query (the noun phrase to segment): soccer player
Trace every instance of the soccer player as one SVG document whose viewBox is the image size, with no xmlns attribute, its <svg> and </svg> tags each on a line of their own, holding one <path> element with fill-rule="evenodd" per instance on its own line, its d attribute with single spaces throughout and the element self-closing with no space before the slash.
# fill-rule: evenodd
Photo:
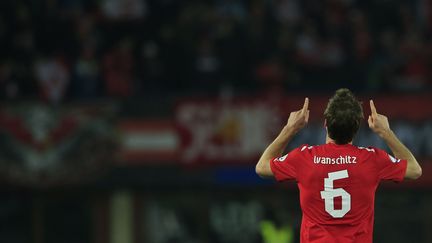
<svg viewBox="0 0 432 243">
<path fill-rule="evenodd" d="M 365 148 L 352 145 L 352 141 L 359 128 L 363 115 L 361 104 L 348 89 L 339 89 L 329 101 L 324 113 L 327 135 L 325 144 L 313 146 L 303 145 L 280 157 L 286 146 L 296 134 L 307 124 L 309 116 L 309 99 L 306 98 L 302 109 L 291 113 L 285 126 L 273 142 L 266 148 L 256 166 L 256 173 L 263 177 L 274 177 L 277 181 L 296 180 L 300 193 L 300 202 L 303 214 L 301 227 L 300 238 L 300 243 L 372 243 L 374 213 L 374 199 L 376 188 L 381 180 L 392 180 L 398 182 L 404 179 L 418 179 L 422 173 L 421 168 L 413 154 L 402 144 L 390 128 L 387 117 L 378 113 L 372 100 L 370 100 L 371 115 L 367 118 L 370 129 L 383 139 L 392 151 L 393 156 L 378 148 L 371 147 Z"/>
</svg>

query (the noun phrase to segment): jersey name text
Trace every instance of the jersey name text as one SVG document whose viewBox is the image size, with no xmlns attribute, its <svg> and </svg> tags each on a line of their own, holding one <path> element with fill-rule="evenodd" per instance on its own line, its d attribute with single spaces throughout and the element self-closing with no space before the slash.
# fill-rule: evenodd
<svg viewBox="0 0 432 243">
<path fill-rule="evenodd" d="M 341 156 L 334 158 L 326 157 L 314 156 L 313 160 L 315 164 L 324 164 L 331 165 L 338 164 L 336 165 L 343 164 L 356 164 L 357 162 L 357 157 L 353 156 Z"/>
</svg>

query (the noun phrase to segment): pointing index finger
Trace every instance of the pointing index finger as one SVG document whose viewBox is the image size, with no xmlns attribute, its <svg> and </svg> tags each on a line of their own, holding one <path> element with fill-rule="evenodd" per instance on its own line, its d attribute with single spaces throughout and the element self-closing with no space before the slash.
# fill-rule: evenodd
<svg viewBox="0 0 432 243">
<path fill-rule="evenodd" d="M 377 111 L 375 106 L 373 100 L 370 100 L 370 103 L 371 113 L 375 115 L 377 114 Z"/>
<path fill-rule="evenodd" d="M 304 104 L 302 111 L 304 113 L 306 113 L 308 109 L 309 104 L 309 100 L 306 96 Z"/>
</svg>

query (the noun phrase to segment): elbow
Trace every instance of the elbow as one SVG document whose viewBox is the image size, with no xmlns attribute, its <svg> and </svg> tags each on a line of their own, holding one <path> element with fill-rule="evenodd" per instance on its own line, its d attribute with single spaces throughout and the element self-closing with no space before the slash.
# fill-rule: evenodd
<svg viewBox="0 0 432 243">
<path fill-rule="evenodd" d="M 255 173 L 261 177 L 263 176 L 264 172 L 263 168 L 258 164 L 257 164 L 255 168 Z"/>
<path fill-rule="evenodd" d="M 422 173 L 422 168 L 420 166 L 416 166 L 414 170 L 413 168 L 408 175 L 406 177 L 409 179 L 415 180 L 421 177 Z"/>
<path fill-rule="evenodd" d="M 272 176 L 272 174 L 269 168 L 267 168 L 261 164 L 259 163 L 258 163 L 255 168 L 255 173 L 262 178 L 267 178 Z"/>
<path fill-rule="evenodd" d="M 422 169 L 419 165 L 413 174 L 413 179 L 417 179 L 421 177 L 422 173 Z"/>
</svg>

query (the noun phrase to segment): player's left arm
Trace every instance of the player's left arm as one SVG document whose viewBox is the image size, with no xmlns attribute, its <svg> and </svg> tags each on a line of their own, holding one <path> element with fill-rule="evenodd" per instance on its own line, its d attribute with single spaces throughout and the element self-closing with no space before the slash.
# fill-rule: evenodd
<svg viewBox="0 0 432 243">
<path fill-rule="evenodd" d="M 377 113 L 377 111 L 373 101 L 370 99 L 371 114 L 368 120 L 369 127 L 384 140 L 390 149 L 393 153 L 396 158 L 407 160 L 407 166 L 406 171 L 404 177 L 408 179 L 415 179 L 419 178 L 422 174 L 422 169 L 415 157 L 411 152 L 398 138 L 390 128 L 388 118 L 384 115 Z"/>
<path fill-rule="evenodd" d="M 284 150 L 287 145 L 300 130 L 308 124 L 309 114 L 308 106 L 309 104 L 309 99 L 305 97 L 305 100 L 303 108 L 297 111 L 291 112 L 289 117 L 287 123 L 276 138 L 265 150 L 261 156 L 257 164 L 255 169 L 257 174 L 262 177 L 273 177 L 274 175 L 271 169 L 270 162 L 271 159 L 281 156 Z"/>
</svg>

